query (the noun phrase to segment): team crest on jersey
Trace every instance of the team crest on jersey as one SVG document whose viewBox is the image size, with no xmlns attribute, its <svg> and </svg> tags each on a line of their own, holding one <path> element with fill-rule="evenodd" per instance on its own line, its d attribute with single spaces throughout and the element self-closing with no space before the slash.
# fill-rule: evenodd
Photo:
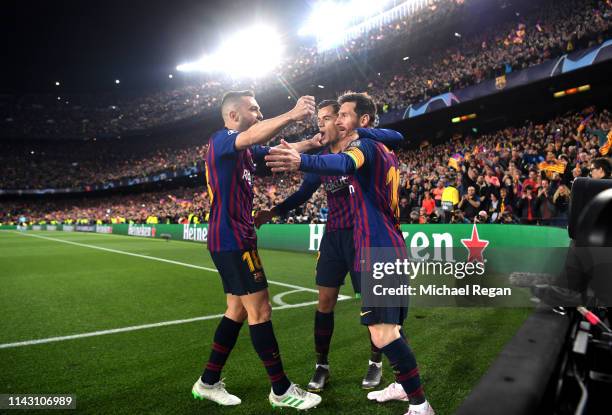
<svg viewBox="0 0 612 415">
<path fill-rule="evenodd" d="M 263 272 L 261 271 L 257 271 L 253 273 L 253 277 L 255 282 L 259 282 L 258 283 L 263 281 L 265 277 Z"/>
<path fill-rule="evenodd" d="M 362 142 L 358 139 L 357 139 L 353 141 L 347 146 L 347 149 L 358 147 L 360 147 L 361 143 Z"/>
<path fill-rule="evenodd" d="M 348 187 L 350 183 L 350 176 L 338 176 L 340 177 L 335 177 L 330 181 L 324 181 L 324 188 L 326 192 L 334 193 L 344 189 Z"/>
<path fill-rule="evenodd" d="M 250 171 L 244 168 L 242 178 L 249 183 L 250 186 L 252 186 L 252 176 Z"/>
</svg>

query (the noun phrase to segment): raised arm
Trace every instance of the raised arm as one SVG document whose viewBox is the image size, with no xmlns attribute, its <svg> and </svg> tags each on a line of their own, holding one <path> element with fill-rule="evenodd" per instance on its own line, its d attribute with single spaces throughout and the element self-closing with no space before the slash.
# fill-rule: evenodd
<svg viewBox="0 0 612 415">
<path fill-rule="evenodd" d="M 268 141 L 272 138 L 286 126 L 291 123 L 296 121 L 300 121 L 314 115 L 315 107 L 315 101 L 313 96 L 304 96 L 299 98 L 294 108 L 288 112 L 273 118 L 261 121 L 255 124 L 245 131 L 238 134 L 235 143 L 236 150 L 242 150 L 258 144 L 262 144 Z"/>
<path fill-rule="evenodd" d="M 368 138 L 373 140 L 378 141 L 384 144 L 388 147 L 392 149 L 397 148 L 404 139 L 403 135 L 397 131 L 389 129 L 369 128 L 359 128 L 356 130 L 360 138 Z"/>
<path fill-rule="evenodd" d="M 312 155 L 302 154 L 300 158 L 300 163 L 299 170 L 306 172 L 317 173 L 323 175 L 330 175 L 334 176 L 339 175 L 353 174 L 356 169 L 356 163 L 353 158 L 345 153 L 340 153 L 338 154 L 329 154 L 316 156 Z M 271 169 L 274 173 L 274 168 Z"/>
<path fill-rule="evenodd" d="M 269 154 L 265 158 L 267 166 L 274 172 L 280 172 L 301 170 L 305 172 L 316 173 L 322 175 L 332 175 L 336 176 L 352 174 L 364 164 L 366 158 L 360 147 L 349 144 L 348 149 L 342 153 L 337 154 L 315 155 L 300 154 L 283 141 L 280 146 L 271 149 Z M 358 139 L 355 143 L 359 143 Z"/>
</svg>

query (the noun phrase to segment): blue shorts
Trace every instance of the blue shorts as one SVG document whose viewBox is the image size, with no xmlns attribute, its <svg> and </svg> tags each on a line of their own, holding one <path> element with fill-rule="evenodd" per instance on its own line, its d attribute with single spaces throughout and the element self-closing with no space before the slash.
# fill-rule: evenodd
<svg viewBox="0 0 612 415">
<path fill-rule="evenodd" d="M 382 323 L 389 324 L 403 325 L 408 313 L 408 307 L 362 307 L 360 312 L 361 324 L 368 326 Z"/>
<path fill-rule="evenodd" d="M 221 277 L 225 293 L 240 296 L 250 294 L 267 289 L 268 285 L 264 270 L 256 248 L 249 250 L 235 251 L 213 252 L 210 253 L 214 263 Z"/>
<path fill-rule="evenodd" d="M 352 229 L 343 229 L 345 230 L 327 231 L 323 235 L 319 250 L 318 259 L 316 269 L 316 284 L 319 286 L 336 288 L 342 286 L 345 280 L 346 274 L 350 273 L 352 283 L 355 293 L 360 293 L 360 274 L 354 270 L 354 266 L 355 249 Z"/>
</svg>

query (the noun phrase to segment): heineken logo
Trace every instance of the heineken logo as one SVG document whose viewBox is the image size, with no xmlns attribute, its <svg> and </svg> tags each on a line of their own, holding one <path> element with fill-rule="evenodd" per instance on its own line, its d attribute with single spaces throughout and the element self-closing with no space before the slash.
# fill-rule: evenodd
<svg viewBox="0 0 612 415">
<path fill-rule="evenodd" d="M 149 237 L 155 237 L 156 232 L 156 228 L 152 226 L 132 225 L 130 224 L 128 227 L 128 235 L 134 236 Z"/>
<path fill-rule="evenodd" d="M 490 241 L 484 240 L 480 240 L 476 224 L 474 224 L 472 230 L 471 239 L 461 239 L 461 242 L 465 247 L 468 251 L 468 257 L 467 262 L 485 262 L 483 255 L 484 250 L 488 245 Z"/>
<path fill-rule="evenodd" d="M 112 226 L 106 225 L 97 225 L 96 228 L 96 233 L 102 233 L 111 234 L 113 231 Z"/>
<path fill-rule="evenodd" d="M 207 237 L 208 231 L 207 227 L 194 225 L 193 224 L 189 225 L 183 225 L 183 240 L 189 240 L 194 241 L 207 242 Z"/>
<path fill-rule="evenodd" d="M 408 252 L 411 259 L 422 261 L 445 261 L 452 262 L 456 261 L 454 248 L 455 242 L 453 235 L 449 232 L 438 232 L 428 233 L 421 231 L 412 233 L 405 231 L 402 234 L 408 248 Z M 478 233 L 477 225 L 473 224 L 472 232 L 470 237 L 466 239 L 460 239 L 461 245 L 456 245 L 459 247 L 464 246 L 468 252 L 467 262 L 484 262 L 484 250 L 489 245 L 489 241 L 481 239 Z M 325 229 L 325 225 L 321 224 L 309 224 L 310 237 L 309 246 L 309 251 L 318 251 Z M 427 225 L 422 228 L 427 230 Z"/>
</svg>

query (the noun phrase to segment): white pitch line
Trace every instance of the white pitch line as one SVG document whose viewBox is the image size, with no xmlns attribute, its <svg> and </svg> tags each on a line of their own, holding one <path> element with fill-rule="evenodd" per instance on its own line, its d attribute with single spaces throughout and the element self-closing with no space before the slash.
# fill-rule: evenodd
<svg viewBox="0 0 612 415">
<path fill-rule="evenodd" d="M 19 342 L 0 344 L 0 349 L 4 349 L 35 345 L 63 341 L 91 337 L 134 331 L 153 328 L 190 323 L 198 321 L 209 320 L 223 317 L 223 314 L 217 314 L 192 318 L 160 322 L 141 325 L 118 328 L 91 332 L 71 335 L 23 341 Z M 295 304 L 289 304 L 271 308 L 274 310 L 278 310 L 310 306 L 319 303 L 316 301 Z"/>
<path fill-rule="evenodd" d="M 10 343 L 0 344 L 0 349 L 4 349 L 49 343 L 69 340 L 90 337 L 140 330 L 159 327 L 189 323 L 199 321 L 221 318 L 223 314 L 203 316 L 193 318 L 176 320 L 112 329 L 91 332 L 72 335 L 30 340 Z M 170 260 L 107 248 L 65 240 L 37 235 L 14 232 L 20 235 L 27 236 L 59 242 L 126 255 L 168 263 L 218 273 L 216 269 Z M 295 289 L 293 291 L 282 293 L 283 295 L 295 292 L 305 291 L 318 293 L 318 291 L 310 288 L 268 280 L 269 283 Z M 304 307 L 317 304 L 319 301 L 314 301 L 295 304 L 286 304 L 280 300 L 284 304 L 277 307 L 272 307 L 273 310 L 279 310 Z M 352 298 L 344 295 L 339 295 L 338 302 Z"/>
<path fill-rule="evenodd" d="M 124 251 L 87 244 L 80 243 L 72 241 L 38 235 L 24 233 L 13 231 L 12 232 L 19 235 L 37 238 L 74 245 L 94 249 L 125 255 L 141 258 L 177 265 L 197 269 L 218 273 L 217 269 L 197 265 L 166 259 Z M 268 283 L 298 290 L 312 292 L 318 294 L 318 290 L 291 284 L 268 280 Z"/>
</svg>

